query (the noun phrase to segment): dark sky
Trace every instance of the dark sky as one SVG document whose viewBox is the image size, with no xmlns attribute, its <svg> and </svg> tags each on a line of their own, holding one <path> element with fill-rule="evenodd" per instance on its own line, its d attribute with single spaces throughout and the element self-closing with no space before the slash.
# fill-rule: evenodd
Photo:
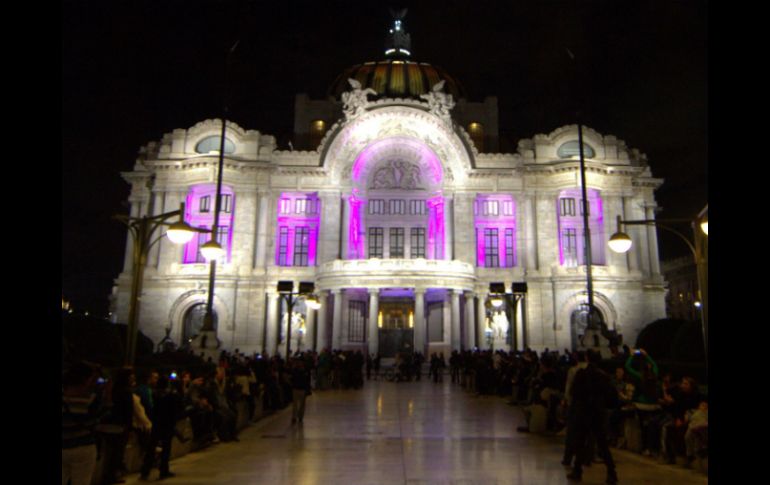
<svg viewBox="0 0 770 485">
<path fill-rule="evenodd" d="M 122 268 L 126 230 L 110 216 L 125 212 L 129 188 L 119 174 L 132 168 L 139 147 L 177 128 L 188 128 L 202 120 L 221 116 L 225 51 L 240 39 L 230 70 L 230 118 L 243 127 L 275 135 L 284 146 L 292 127 L 294 94 L 302 92 L 321 98 L 337 75 L 352 64 L 383 59 L 384 37 L 391 20 L 388 8 L 400 5 L 388 2 L 338 1 L 334 2 L 186 0 L 116 2 L 65 0 L 63 7 L 63 196 L 62 293 L 77 309 L 105 315 L 112 282 Z M 666 180 L 655 196 L 663 209 L 658 218 L 693 217 L 707 202 L 707 4 L 701 1 L 627 2 L 608 0 L 505 2 L 425 1 L 400 3 L 409 8 L 404 24 L 412 39 L 412 59 L 443 67 L 464 86 L 471 100 L 479 101 L 489 94 L 498 96 L 502 146 L 513 152 L 518 140 L 574 123 L 576 107 L 580 105 L 584 123 L 604 135 L 611 134 L 647 154 L 654 176 Z M 660 233 L 663 257 L 688 255 L 684 243 Z M 567 57 L 566 48 L 575 54 L 575 64 Z"/>
</svg>

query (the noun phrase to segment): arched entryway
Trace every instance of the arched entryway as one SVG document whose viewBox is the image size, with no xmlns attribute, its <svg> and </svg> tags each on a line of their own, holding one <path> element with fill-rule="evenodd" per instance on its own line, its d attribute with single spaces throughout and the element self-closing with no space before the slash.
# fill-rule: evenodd
<svg viewBox="0 0 770 485">
<path fill-rule="evenodd" d="M 591 321 L 597 327 L 606 331 L 606 325 L 604 316 L 601 310 L 595 306 L 591 307 L 586 303 L 582 303 L 577 306 L 570 315 L 570 323 L 572 350 L 576 350 L 580 343 L 579 339 L 585 332 Z M 598 341 L 596 344 L 587 342 L 585 344 L 592 347 L 599 347 Z"/>
<path fill-rule="evenodd" d="M 186 311 L 183 319 L 182 338 L 181 344 L 184 346 L 188 344 L 200 331 L 203 327 L 207 304 L 203 303 L 199 303 L 192 306 Z M 217 328 L 218 318 L 216 311 L 212 310 L 213 322 L 213 327 L 216 332 Z"/>
</svg>

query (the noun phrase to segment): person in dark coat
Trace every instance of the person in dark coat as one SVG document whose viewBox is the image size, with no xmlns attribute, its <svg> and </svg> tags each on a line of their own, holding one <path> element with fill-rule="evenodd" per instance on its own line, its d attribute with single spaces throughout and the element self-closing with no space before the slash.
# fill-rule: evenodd
<svg viewBox="0 0 770 485">
<path fill-rule="evenodd" d="M 599 369 L 597 365 L 601 358 L 596 352 L 588 351 L 588 367 L 577 372 L 571 390 L 571 404 L 574 408 L 574 441 L 577 454 L 571 473 L 566 476 L 571 480 L 579 482 L 582 478 L 582 466 L 587 460 L 586 453 L 589 435 L 595 437 L 598 454 L 604 461 L 607 471 L 606 484 L 616 484 L 618 480 L 614 462 L 608 446 L 606 423 L 607 423 L 607 409 L 616 405 L 618 400 L 616 391 L 612 385 L 609 376 Z"/>
<path fill-rule="evenodd" d="M 306 368 L 305 363 L 300 359 L 295 359 L 289 363 L 291 364 L 290 376 L 292 391 L 292 423 L 303 422 L 306 398 L 311 392 L 310 374 Z"/>
<path fill-rule="evenodd" d="M 140 480 L 147 480 L 150 472 L 155 463 L 155 450 L 157 446 L 161 447 L 159 468 L 161 480 L 176 475 L 169 470 L 169 461 L 171 452 L 172 440 L 175 434 L 176 424 L 181 416 L 183 405 L 182 396 L 178 390 L 178 386 L 170 386 L 168 377 L 163 375 L 158 377 L 156 384 L 156 391 L 153 397 L 153 413 L 151 418 L 153 425 L 148 448 L 145 454 L 140 476 Z"/>
</svg>

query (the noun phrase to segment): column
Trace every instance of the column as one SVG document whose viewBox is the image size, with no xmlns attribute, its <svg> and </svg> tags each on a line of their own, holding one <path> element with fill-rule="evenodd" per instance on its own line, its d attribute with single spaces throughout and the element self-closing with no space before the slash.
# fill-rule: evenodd
<svg viewBox="0 0 770 485">
<path fill-rule="evenodd" d="M 324 263 L 332 261 L 336 259 L 340 259 L 340 229 L 341 225 L 340 216 L 341 212 L 340 201 L 340 195 L 338 191 L 337 193 L 321 193 L 319 196 L 321 202 L 319 236 L 317 251 L 317 261 L 319 266 Z"/>
<path fill-rule="evenodd" d="M 461 290 L 451 290 L 451 302 L 452 314 L 451 318 L 452 322 L 451 331 L 451 340 L 452 350 L 461 351 L 460 315 L 460 309 L 459 298 Z"/>
<path fill-rule="evenodd" d="M 267 192 L 259 192 L 258 195 L 259 202 L 255 249 L 255 257 L 254 268 L 264 268 L 266 264 L 267 246 L 268 217 L 269 215 L 269 198 Z"/>
<path fill-rule="evenodd" d="M 333 298 L 333 304 L 332 337 L 332 349 L 340 349 L 341 343 L 341 335 L 342 323 L 341 319 L 342 311 L 342 290 L 338 289 L 332 290 Z"/>
<path fill-rule="evenodd" d="M 517 221 L 517 227 L 523 227 L 524 243 L 524 260 L 521 264 L 529 271 L 537 270 L 537 251 L 538 253 L 536 226 L 536 212 L 534 209 L 533 195 L 527 194 L 524 201 L 524 217 L 522 222 Z"/>
<path fill-rule="evenodd" d="M 426 333 L 425 306 L 424 302 L 425 288 L 414 288 L 415 299 L 414 322 L 414 350 L 425 353 Z"/>
<path fill-rule="evenodd" d="M 158 268 L 164 267 L 166 268 L 173 263 L 180 263 L 182 260 L 182 254 L 184 245 L 178 245 L 165 240 L 165 236 L 157 243 L 159 246 Z M 180 206 L 180 202 L 184 200 L 185 194 L 182 192 L 167 192 L 165 200 L 165 208 L 164 212 L 179 210 Z M 175 217 L 169 220 L 169 222 L 175 222 L 179 219 Z M 164 231 L 168 228 L 161 228 L 160 230 Z"/>
<path fill-rule="evenodd" d="M 267 295 L 268 306 L 267 311 L 268 315 L 267 322 L 265 350 L 271 357 L 275 355 L 276 351 L 278 331 L 278 323 L 277 319 L 279 294 L 275 292 L 268 292 Z"/>
<path fill-rule="evenodd" d="M 317 335 L 315 347 L 319 353 L 328 346 L 327 319 L 326 317 L 328 308 L 327 307 L 327 302 L 328 300 L 326 291 L 323 291 L 318 294 L 321 307 L 317 313 Z"/>
<path fill-rule="evenodd" d="M 623 217 L 622 210 L 622 202 L 620 197 L 616 195 L 608 195 L 605 199 L 604 230 L 604 237 L 602 241 L 592 242 L 592 244 L 601 243 L 604 247 L 608 267 L 618 268 L 627 271 L 628 269 L 628 262 L 625 254 L 618 254 L 608 248 L 606 244 L 612 234 L 618 230 L 617 223 L 617 216 Z"/>
<path fill-rule="evenodd" d="M 466 349 L 472 349 L 474 348 L 476 332 L 474 318 L 474 294 L 469 292 L 465 294 L 466 301 L 465 304 L 465 321 Z"/>
<path fill-rule="evenodd" d="M 444 233 L 443 237 L 444 243 L 444 259 L 449 260 L 454 260 L 454 255 L 453 247 L 454 243 L 454 234 L 453 219 L 452 215 L 454 211 L 453 197 L 447 195 L 444 199 Z"/>
<path fill-rule="evenodd" d="M 625 254 L 627 254 L 629 269 L 632 271 L 639 271 L 639 261 L 638 252 L 639 248 L 632 248 L 632 249 Z M 635 215 L 632 209 L 632 199 L 628 197 L 623 197 L 623 220 L 631 220 L 636 219 Z M 634 240 L 638 241 L 639 237 L 633 237 L 638 234 L 637 226 L 623 226 L 622 231 L 629 235 Z"/>
<path fill-rule="evenodd" d="M 350 212 L 349 196 L 344 194 L 341 198 L 341 202 L 343 207 L 342 214 L 342 219 L 341 223 L 342 227 L 340 245 L 340 259 L 348 259 L 349 249 Z"/>
<path fill-rule="evenodd" d="M 650 265 L 650 271 L 652 275 L 660 275 L 660 264 L 658 250 L 657 230 L 656 226 L 651 224 L 651 225 L 646 226 L 647 232 L 648 246 Z M 655 206 L 647 205 L 645 208 L 645 219 L 650 220 L 655 220 Z"/>
<path fill-rule="evenodd" d="M 378 351 L 378 311 L 379 289 L 373 288 L 368 290 L 369 292 L 369 318 L 368 341 L 369 354 L 376 354 Z"/>
<path fill-rule="evenodd" d="M 158 268 L 159 264 L 159 258 L 161 247 L 165 242 L 161 236 L 159 241 L 150 248 L 147 260 L 147 266 L 151 267 Z M 163 201 L 164 201 L 164 192 L 153 192 L 152 197 L 151 215 L 158 215 L 164 213 Z M 155 238 L 161 235 L 166 227 L 162 227 L 155 233 Z"/>
<path fill-rule="evenodd" d="M 478 308 L 477 306 L 476 336 L 477 346 L 480 348 L 486 348 L 486 336 L 485 332 L 486 322 L 486 309 L 485 305 L 487 296 L 486 292 L 478 292 L 477 294 Z"/>
<path fill-rule="evenodd" d="M 303 338 L 303 343 L 302 350 L 315 350 L 315 337 L 316 333 L 314 328 L 316 311 L 306 306 L 305 334 Z"/>
</svg>

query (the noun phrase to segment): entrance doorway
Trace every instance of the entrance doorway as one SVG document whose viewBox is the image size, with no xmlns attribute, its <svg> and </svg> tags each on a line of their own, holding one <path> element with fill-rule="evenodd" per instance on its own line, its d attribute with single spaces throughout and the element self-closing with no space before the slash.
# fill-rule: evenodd
<svg viewBox="0 0 770 485">
<path fill-rule="evenodd" d="M 379 301 L 378 329 L 379 349 L 380 356 L 384 358 L 394 358 L 398 352 L 413 352 L 414 338 L 414 301 L 410 299 L 389 299 Z"/>
</svg>

